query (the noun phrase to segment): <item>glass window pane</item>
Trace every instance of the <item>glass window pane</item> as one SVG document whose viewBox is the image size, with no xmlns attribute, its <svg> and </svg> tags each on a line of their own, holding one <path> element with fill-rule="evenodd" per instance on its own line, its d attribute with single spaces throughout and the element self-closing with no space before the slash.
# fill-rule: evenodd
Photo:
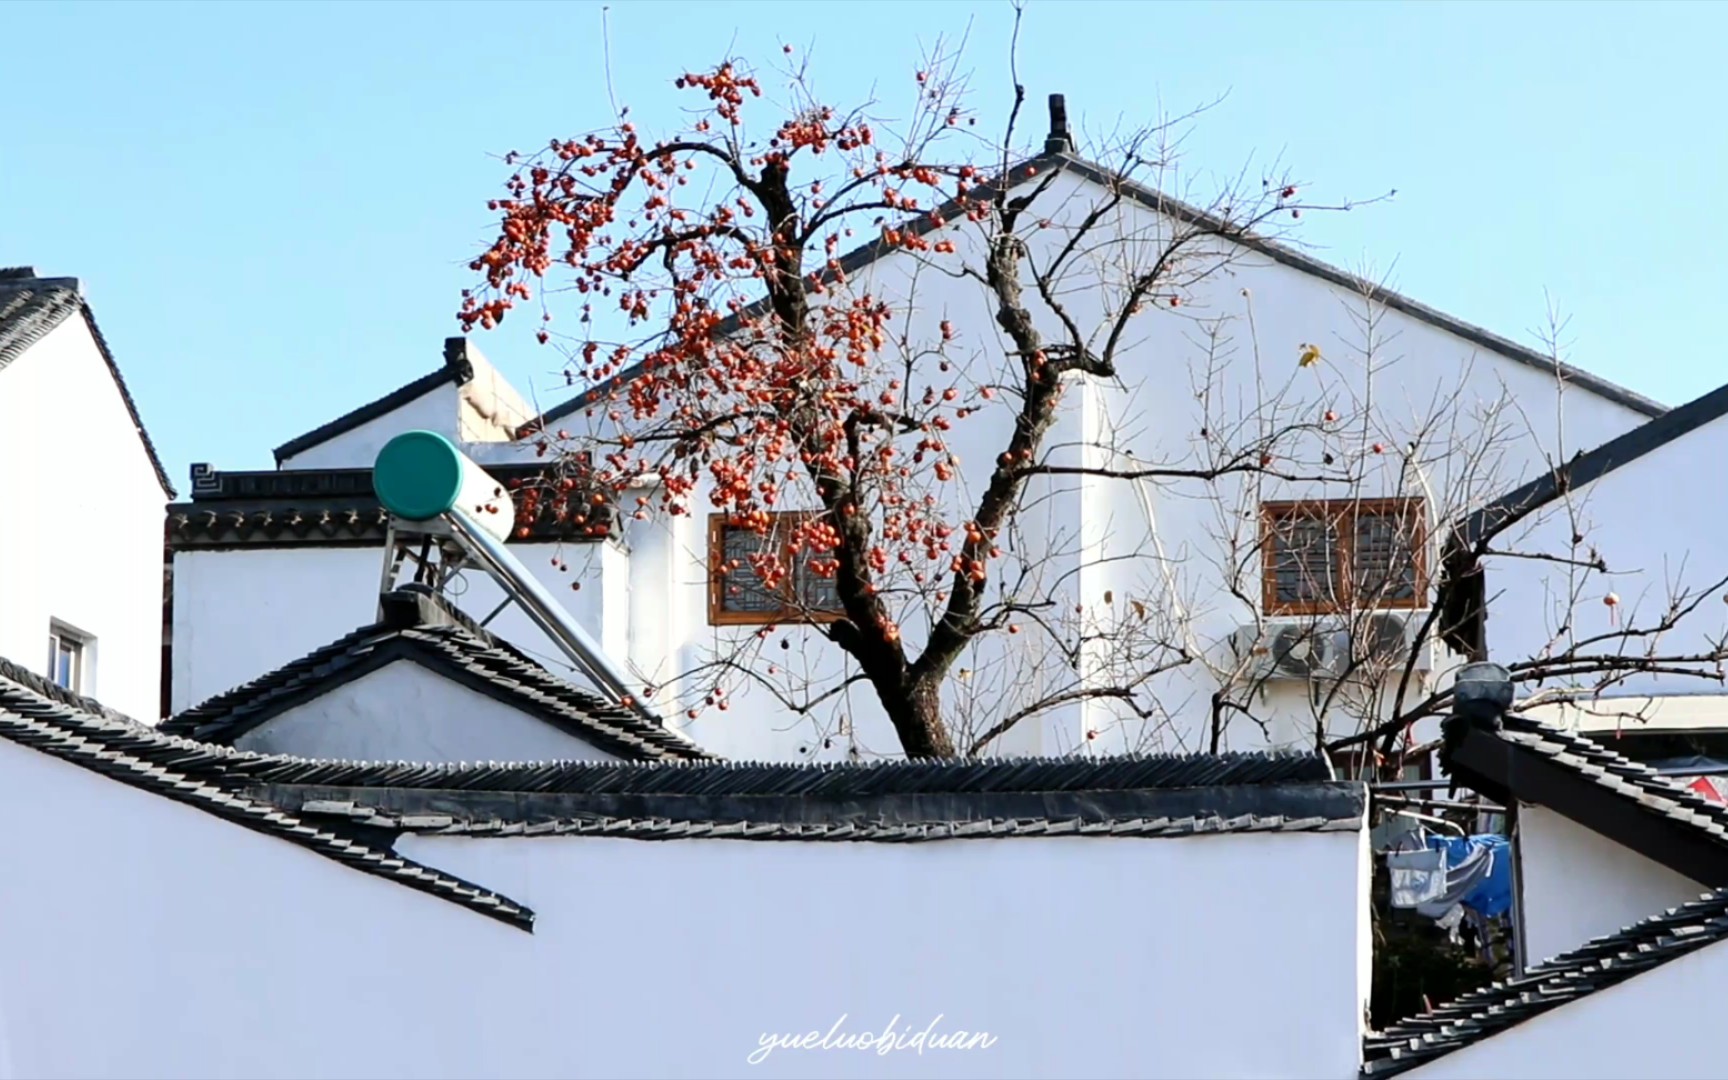
<svg viewBox="0 0 1728 1080">
<path fill-rule="evenodd" d="M 842 610 L 832 569 L 826 575 L 818 573 L 811 565 L 815 561 L 832 562 L 832 553 L 806 553 L 800 559 L 799 569 L 800 581 L 800 600 L 805 609 L 812 612 L 834 612 Z"/>
<path fill-rule="evenodd" d="M 64 637 L 56 635 L 52 638 L 53 652 L 53 664 L 52 679 L 57 685 L 70 690 L 76 690 L 77 662 L 77 649 L 75 644 Z"/>
<path fill-rule="evenodd" d="M 784 606 L 781 598 L 765 588 L 761 578 L 756 572 L 750 556 L 763 550 L 769 539 L 748 530 L 726 526 L 722 528 L 721 610 L 729 613 L 772 614 L 780 612 Z"/>
<path fill-rule="evenodd" d="M 1418 586 L 1415 547 L 1415 516 L 1407 510 L 1401 509 L 1360 513 L 1356 519 L 1353 553 L 1355 586 L 1358 602 L 1366 608 L 1385 602 L 1408 602 L 1415 599 Z"/>
<path fill-rule="evenodd" d="M 1338 531 L 1334 520 L 1315 514 L 1292 514 L 1278 518 L 1273 525 L 1274 596 L 1278 604 L 1315 604 L 1338 600 L 1339 574 Z"/>
</svg>

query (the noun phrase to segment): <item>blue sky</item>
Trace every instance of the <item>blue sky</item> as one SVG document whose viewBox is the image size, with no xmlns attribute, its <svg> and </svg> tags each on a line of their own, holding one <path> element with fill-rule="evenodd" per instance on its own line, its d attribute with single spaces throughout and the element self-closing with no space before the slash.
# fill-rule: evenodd
<svg viewBox="0 0 1728 1080">
<path fill-rule="evenodd" d="M 193 460 L 228 468 L 270 468 L 270 448 L 435 367 L 490 219 L 484 208 L 506 174 L 494 155 L 599 127 L 609 121 L 600 3 L 398 3 L 8 3 L 4 16 L 8 113 L 0 139 L 0 263 L 81 277 L 178 487 Z M 1728 6 L 1705 4 L 1144 4 L 1033 1 L 1022 33 L 1021 76 L 1034 103 L 1060 91 L 1083 131 L 1139 122 L 1227 95 L 1195 128 L 1185 148 L 1187 169 L 1232 172 L 1249 159 L 1282 156 L 1318 197 L 1365 197 L 1396 187 L 1395 202 L 1311 220 L 1301 235 L 1327 261 L 1385 272 L 1399 291 L 1528 344 L 1546 322 L 1547 294 L 1569 318 L 1569 360 L 1672 405 L 1728 379 L 1705 323 L 1728 289 L 1722 180 L 1728 173 L 1728 142 L 1717 114 L 1728 88 L 1718 44 L 1728 33 Z M 672 77 L 727 54 L 775 61 L 784 42 L 810 53 L 820 92 L 841 104 L 908 77 L 935 38 L 967 32 L 977 105 L 987 116 L 1007 98 L 1008 2 L 613 3 L 609 16 L 613 90 L 648 130 L 673 119 Z M 559 397 L 554 353 L 535 347 L 520 329 L 479 336 L 482 348 L 520 387 Z"/>
</svg>

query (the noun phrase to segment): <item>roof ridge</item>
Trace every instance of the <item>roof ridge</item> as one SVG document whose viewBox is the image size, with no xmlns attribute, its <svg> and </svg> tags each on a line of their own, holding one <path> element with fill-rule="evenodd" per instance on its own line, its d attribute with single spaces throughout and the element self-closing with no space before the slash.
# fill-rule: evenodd
<svg viewBox="0 0 1728 1080">
<path fill-rule="evenodd" d="M 1699 898 L 1648 917 L 1612 933 L 1601 935 L 1566 953 L 1548 959 L 1515 978 L 1497 981 L 1366 1036 L 1361 1076 L 1380 1078 L 1398 1074 L 1504 1031 L 1532 1017 L 1628 979 L 1728 936 L 1728 888 L 1700 894 Z"/>
<path fill-rule="evenodd" d="M 310 825 L 294 814 L 228 789 L 218 778 L 133 752 L 138 749 L 175 750 L 184 742 L 158 733 L 111 712 L 91 713 L 76 705 L 39 694 L 23 683 L 0 681 L 0 737 L 127 784 L 196 808 L 248 828 L 298 844 L 332 860 L 460 904 L 525 930 L 532 929 L 534 912 L 494 891 L 332 830 Z M 197 764 L 197 759 L 181 755 L 183 760 Z"/>
<path fill-rule="evenodd" d="M 713 760 L 506 762 L 442 763 L 333 761 L 274 755 L 253 755 L 225 763 L 231 775 L 282 784 L 361 787 L 411 787 L 444 790 L 593 794 L 776 795 L 858 796 L 876 794 L 960 794 L 996 792 L 1090 792 L 1169 788 L 1249 787 L 1291 785 L 1359 789 L 1360 783 L 1332 779 L 1326 760 L 1314 755 L 1267 756 L 1220 763 L 1203 755 L 1130 755 L 1097 758 L 1078 754 L 1060 757 L 842 762 L 777 762 Z"/>
<path fill-rule="evenodd" d="M 1570 459 L 1547 470 L 1468 515 L 1463 521 L 1464 537 L 1467 543 L 1476 543 L 1484 533 L 1542 507 L 1566 492 L 1584 487 L 1715 420 L 1728 416 L 1728 384 L 1724 384 L 1586 451 L 1578 451 Z"/>
<path fill-rule="evenodd" d="M 545 667 L 515 646 L 491 633 L 444 597 L 423 586 L 407 586 L 381 596 L 382 618 L 266 673 L 178 713 L 163 723 L 164 731 L 229 744 L 290 708 L 321 695 L 320 685 L 337 673 L 354 679 L 399 659 L 408 659 L 450 679 L 495 696 L 607 752 L 630 758 L 667 755 L 712 759 L 713 755 L 681 733 L 652 725 Z"/>
<path fill-rule="evenodd" d="M 0 655 L 0 680 L 10 681 L 39 696 L 55 702 L 114 722 L 149 730 L 150 726 L 106 706 L 95 699 L 78 694 L 53 682 L 48 678 L 31 671 Z"/>
<path fill-rule="evenodd" d="M 285 442 L 274 449 L 273 456 L 279 466 L 286 459 L 355 429 L 365 423 L 379 418 L 449 382 L 461 387 L 474 378 L 474 366 L 468 354 L 466 337 L 452 337 L 444 340 L 441 366 Z M 454 411 L 451 417 L 452 423 L 456 419 Z"/>
<path fill-rule="evenodd" d="M 1389 288 L 1375 286 L 1375 301 L 1521 364 L 1555 375 L 1647 417 L 1659 417 L 1671 410 L 1655 401 L 1601 377 L 1563 363 L 1477 325 L 1445 313 Z M 1193 222 L 1218 223 L 1218 215 L 1158 191 L 1139 181 L 1114 175 L 1112 170 L 1069 151 L 1048 146 L 1045 150 L 1007 169 L 1006 188 L 1012 189 L 1051 168 L 1067 169 L 1093 183 L 1116 189 L 1134 203 Z M 1362 288 L 1364 279 L 1325 262 L 1288 243 L 1253 233 L 1242 233 L 1231 240 L 1297 270 L 1347 288 Z M 611 388 L 634 377 L 642 368 L 640 361 L 543 412 L 522 426 L 517 437 L 524 437 L 592 403 Z M 877 237 L 847 252 L 823 270 L 825 282 L 838 269 L 848 276 L 898 249 Z M 921 211 L 902 220 L 899 230 L 921 236 L 933 230 L 932 217 L 948 222 L 959 219 L 959 200 L 951 198 L 933 211 Z M 766 310 L 766 298 L 757 298 L 722 320 L 713 331 L 716 336 L 731 332 L 745 319 Z M 995 190 L 998 180 L 993 179 L 973 190 L 973 199 Z"/>
<path fill-rule="evenodd" d="M 172 498 L 176 493 L 144 424 L 136 403 L 90 306 L 83 296 L 81 285 L 77 278 L 43 278 L 14 276 L 0 281 L 0 370 L 6 367 L 76 312 L 82 314 L 93 342 L 106 365 L 163 490 Z M 32 271 L 30 267 L 17 267 L 13 271 Z"/>
<path fill-rule="evenodd" d="M 1630 783 L 1674 801 L 1688 809 L 1707 816 L 1728 831 L 1728 807 L 1704 798 L 1689 788 L 1662 775 L 1647 765 L 1630 759 L 1589 736 L 1552 725 L 1524 714 L 1506 713 L 1502 720 L 1503 725 L 1511 730 L 1534 734 L 1612 763 L 1617 774 Z M 1728 833 L 1718 835 L 1711 833 L 1712 837 L 1728 845 Z"/>
</svg>

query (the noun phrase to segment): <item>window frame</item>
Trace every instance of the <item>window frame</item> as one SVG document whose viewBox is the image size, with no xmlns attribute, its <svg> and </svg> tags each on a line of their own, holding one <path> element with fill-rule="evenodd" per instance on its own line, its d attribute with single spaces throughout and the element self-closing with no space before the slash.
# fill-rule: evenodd
<svg viewBox="0 0 1728 1080">
<path fill-rule="evenodd" d="M 1363 499 L 1315 499 L 1266 501 L 1260 507 L 1261 573 L 1262 610 L 1265 615 L 1338 615 L 1355 610 L 1356 570 L 1354 558 L 1358 518 L 1363 515 L 1385 515 L 1401 512 L 1412 524 L 1410 545 L 1414 567 L 1414 587 L 1409 599 L 1377 598 L 1373 610 L 1414 610 L 1426 606 L 1428 586 L 1427 540 L 1428 536 L 1425 501 L 1418 496 Z M 1277 593 L 1277 561 L 1276 526 L 1283 520 L 1303 517 L 1349 523 L 1347 528 L 1339 528 L 1334 549 L 1340 573 L 1340 596 L 1316 601 L 1279 601 Z"/>
<path fill-rule="evenodd" d="M 47 674 L 50 682 L 74 694 L 87 694 L 94 641 L 93 637 L 57 620 L 51 620 L 49 629 Z M 60 684 L 58 674 L 62 643 L 68 645 L 73 669 L 71 673 L 70 685 Z"/>
<path fill-rule="evenodd" d="M 706 568 L 708 591 L 708 623 L 712 626 L 821 625 L 845 619 L 844 611 L 810 611 L 797 604 L 798 570 L 794 568 L 789 585 L 790 591 L 781 608 L 774 611 L 727 611 L 725 605 L 726 576 L 721 565 L 725 555 L 725 537 L 731 515 L 723 512 L 715 512 L 708 515 Z M 806 520 L 819 516 L 819 511 L 771 511 L 777 523 L 782 520 Z"/>
</svg>

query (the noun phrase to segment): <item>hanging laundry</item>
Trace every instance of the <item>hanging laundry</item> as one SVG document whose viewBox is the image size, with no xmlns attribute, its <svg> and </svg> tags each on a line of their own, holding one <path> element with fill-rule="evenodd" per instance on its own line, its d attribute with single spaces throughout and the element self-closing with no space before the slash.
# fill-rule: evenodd
<svg viewBox="0 0 1728 1080">
<path fill-rule="evenodd" d="M 1419 908 L 1437 901 L 1446 893 L 1447 877 L 1446 852 L 1426 847 L 1420 850 L 1391 852 L 1386 856 L 1391 882 L 1391 903 L 1396 908 Z"/>
<path fill-rule="evenodd" d="M 1462 838 L 1429 836 L 1426 841 L 1429 848 L 1443 854 L 1445 866 L 1445 889 L 1440 895 L 1417 906 L 1418 912 L 1433 919 L 1445 916 L 1454 904 L 1461 904 L 1484 917 L 1496 918 L 1510 911 L 1512 898 L 1510 844 L 1504 836 L 1479 834 Z"/>
</svg>

